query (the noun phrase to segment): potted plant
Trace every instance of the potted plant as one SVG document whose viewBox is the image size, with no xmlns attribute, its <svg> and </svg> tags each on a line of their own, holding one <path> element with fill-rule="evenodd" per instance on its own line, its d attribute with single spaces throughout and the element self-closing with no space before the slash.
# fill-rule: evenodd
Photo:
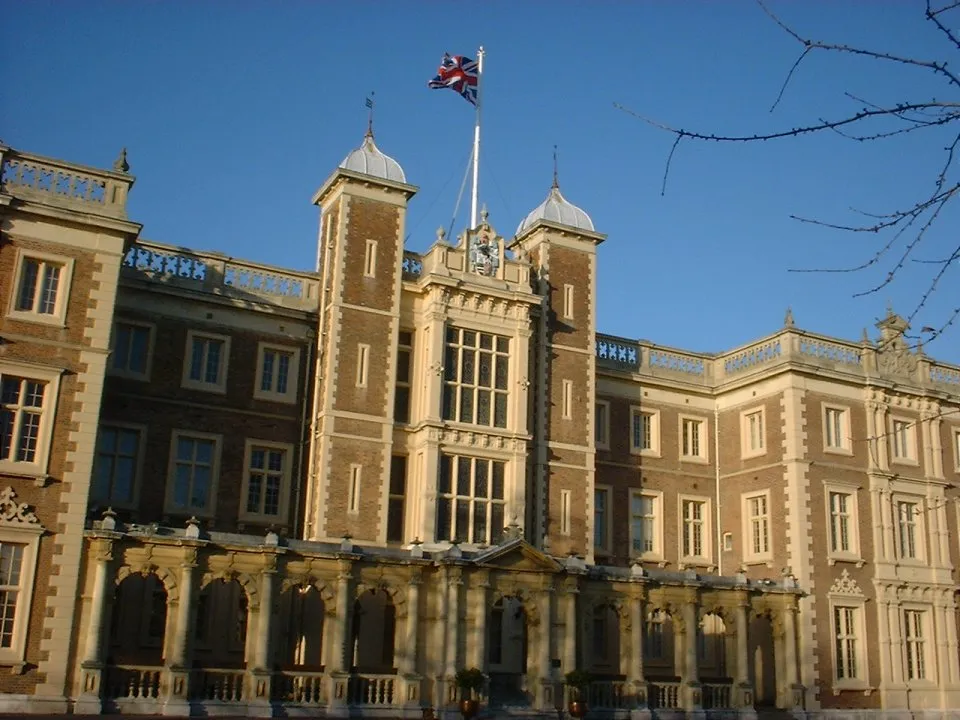
<svg viewBox="0 0 960 720">
<path fill-rule="evenodd" d="M 576 669 L 566 673 L 565 678 L 566 684 L 572 691 L 570 697 L 568 710 L 571 716 L 575 718 L 583 718 L 587 712 L 587 701 L 589 689 L 592 678 L 589 672 Z"/>
<path fill-rule="evenodd" d="M 455 678 L 456 686 L 461 689 L 460 712 L 465 720 L 470 720 L 476 716 L 479 708 L 479 702 L 475 697 L 484 689 L 485 677 L 481 670 L 475 667 L 470 669 L 463 668 L 457 671 Z"/>
</svg>

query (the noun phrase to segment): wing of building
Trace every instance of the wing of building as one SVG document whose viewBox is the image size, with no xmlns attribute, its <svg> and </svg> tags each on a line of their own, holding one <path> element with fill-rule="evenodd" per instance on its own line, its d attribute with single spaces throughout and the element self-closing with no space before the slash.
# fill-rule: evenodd
<svg viewBox="0 0 960 720">
<path fill-rule="evenodd" d="M 0 712 L 364 717 L 455 715 L 462 692 L 475 692 L 489 715 L 552 716 L 578 695 L 591 711 L 611 717 L 702 716 L 919 717 L 960 713 L 956 581 L 960 555 L 960 368 L 935 361 L 904 341 L 905 321 L 890 310 L 873 335 L 854 342 L 800 330 L 789 313 L 782 327 L 749 345 L 713 355 L 600 334 L 596 326 L 597 255 L 606 236 L 554 186 L 508 238 L 487 218 L 455 239 L 442 234 L 424 255 L 404 249 L 407 208 L 417 190 L 369 134 L 316 191 L 319 225 L 317 272 L 300 272 L 145 239 L 125 208 L 133 181 L 124 155 L 107 171 L 0 147 Z M 481 689 L 457 688 L 457 672 L 481 669 Z"/>
</svg>

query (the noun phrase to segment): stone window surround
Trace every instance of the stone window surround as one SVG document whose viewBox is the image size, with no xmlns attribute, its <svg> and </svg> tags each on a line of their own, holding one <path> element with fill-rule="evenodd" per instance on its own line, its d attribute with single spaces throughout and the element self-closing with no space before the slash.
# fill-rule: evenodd
<svg viewBox="0 0 960 720">
<path fill-rule="evenodd" d="M 887 420 L 887 431 L 889 435 L 890 463 L 913 466 L 919 466 L 919 449 L 917 432 L 918 420 L 910 417 L 890 414 Z M 905 456 L 899 456 L 895 455 L 896 439 L 894 433 L 895 423 L 907 423 L 906 432 L 907 447 Z"/>
<path fill-rule="evenodd" d="M 699 415 L 680 413 L 678 416 L 678 446 L 680 461 L 701 464 L 709 464 L 710 460 L 709 444 L 709 421 L 707 417 Z M 700 427 L 699 434 L 699 453 L 695 455 L 689 455 L 684 453 L 683 428 L 684 421 L 692 421 L 698 423 Z"/>
<path fill-rule="evenodd" d="M 747 459 L 759 457 L 767 454 L 766 427 L 765 409 L 762 405 L 749 408 L 741 411 L 740 417 L 741 459 Z M 750 443 L 751 437 L 749 427 L 750 416 L 759 415 L 759 432 L 760 448 L 751 448 Z"/>
<path fill-rule="evenodd" d="M 91 501 L 94 501 L 92 493 L 95 480 L 94 480 L 97 468 L 97 457 L 99 453 L 99 446 L 100 432 L 104 429 L 113 428 L 138 431 L 137 455 L 134 470 L 134 476 L 132 486 L 132 498 L 128 503 L 114 498 L 95 499 L 99 502 L 103 502 L 113 508 L 136 509 L 139 505 L 140 489 L 148 429 L 148 425 L 103 419 L 99 424 L 94 455 L 93 468 L 94 478 L 91 478 Z"/>
<path fill-rule="evenodd" d="M 612 554 L 612 511 L 613 489 L 611 485 L 595 484 L 594 488 L 595 492 L 603 492 L 606 497 L 606 502 L 604 510 L 606 529 L 603 545 L 594 545 L 595 554 L 603 556 Z M 595 539 L 596 535 L 595 522 L 596 509 L 595 504 L 595 494 L 591 504 L 591 513 L 590 518 L 593 531 L 590 538 L 592 543 Z"/>
<path fill-rule="evenodd" d="M 822 434 L 822 445 L 824 453 L 852 456 L 851 410 L 850 406 L 840 404 L 832 402 L 823 402 L 821 412 Z M 828 414 L 830 410 L 841 412 L 841 427 L 840 446 L 832 446 L 828 444 Z"/>
<path fill-rule="evenodd" d="M 66 316 L 72 285 L 72 276 L 74 268 L 74 260 L 68 257 L 47 252 L 18 248 L 17 256 L 15 261 L 12 286 L 8 306 L 7 317 L 17 320 L 61 327 L 66 327 Z M 23 263 L 28 259 L 57 264 L 62 268 L 58 283 L 55 313 L 49 315 L 16 309 L 16 303 L 22 281 Z"/>
<path fill-rule="evenodd" d="M 891 498 L 894 538 L 894 555 L 897 563 L 903 565 L 928 566 L 928 545 L 926 516 L 925 511 L 927 506 L 926 497 L 922 495 L 910 493 L 894 488 L 891 494 Z M 901 537 L 899 507 L 899 502 L 908 502 L 916 504 L 917 508 L 915 516 L 915 532 L 914 539 L 916 552 L 913 558 L 901 556 Z"/>
<path fill-rule="evenodd" d="M 378 244 L 376 240 L 368 239 L 365 244 L 364 269 L 364 277 L 371 278 L 375 277 L 377 264 L 377 254 Z"/>
<path fill-rule="evenodd" d="M 258 342 L 256 371 L 253 396 L 257 399 L 293 404 L 297 402 L 299 389 L 299 375 L 300 349 L 297 347 L 264 341 Z M 261 389 L 261 384 L 265 353 L 267 350 L 291 354 L 287 385 L 287 393 L 281 393 L 271 390 L 267 391 Z"/>
<path fill-rule="evenodd" d="M 954 468 L 955 472 L 960 473 L 960 426 L 952 426 L 950 429 L 950 433 L 951 443 L 954 460 Z"/>
<path fill-rule="evenodd" d="M 658 490 L 632 488 L 630 492 L 629 521 L 629 545 L 631 557 L 639 560 L 660 563 L 665 563 L 663 533 L 664 523 L 663 510 L 664 506 L 663 499 L 663 492 Z M 654 551 L 634 551 L 633 512 L 633 499 L 637 496 L 644 496 L 653 499 L 654 503 Z"/>
<path fill-rule="evenodd" d="M 866 598 L 861 595 L 854 595 L 834 593 L 828 593 L 829 613 L 828 620 L 832 665 L 833 669 L 832 678 L 833 695 L 837 695 L 840 691 L 847 690 L 867 691 L 871 689 L 869 678 L 869 660 L 868 645 L 869 637 L 866 624 Z M 837 678 L 838 661 L 835 634 L 835 616 L 836 608 L 853 607 L 856 611 L 856 658 L 858 678 Z"/>
<path fill-rule="evenodd" d="M 696 566 L 713 568 L 714 564 L 713 555 L 713 529 L 712 506 L 711 498 L 707 496 L 699 496 L 688 494 L 677 494 L 678 543 L 677 552 L 681 568 Z M 683 542 L 685 530 L 684 502 L 691 501 L 703 503 L 704 507 L 701 520 L 702 526 L 702 543 L 703 555 L 695 556 L 687 556 L 683 554 Z"/>
<path fill-rule="evenodd" d="M 858 568 L 864 565 L 865 561 L 862 555 L 859 520 L 859 485 L 833 480 L 823 482 L 827 539 L 827 550 L 828 564 L 832 566 L 839 562 L 854 562 Z M 832 513 L 830 498 L 832 493 L 841 493 L 850 496 L 850 502 L 848 509 L 850 516 L 850 523 L 848 534 L 851 547 L 850 551 L 833 550 L 831 536 L 832 528 Z"/>
<path fill-rule="evenodd" d="M 0 360 L 0 380 L 5 375 L 12 375 L 40 381 L 47 383 L 41 420 L 35 462 L 20 462 L 8 460 L 0 460 L 0 472 L 10 475 L 32 477 L 39 486 L 44 486 L 48 477 L 51 442 L 59 400 L 60 381 L 64 370 L 25 362 Z"/>
<path fill-rule="evenodd" d="M 165 493 L 165 513 L 171 515 L 192 515 L 198 518 L 216 518 L 217 502 L 223 438 L 222 434 L 213 434 L 175 427 L 171 432 L 171 438 L 167 476 L 167 487 Z M 173 503 L 176 469 L 177 442 L 182 437 L 213 441 L 214 445 L 212 462 L 211 481 L 207 508 L 203 510 L 192 508 L 177 508 Z"/>
<path fill-rule="evenodd" d="M 14 619 L 12 648 L 0 648 L 0 664 L 12 666 L 16 675 L 24 668 L 29 624 L 38 558 L 39 542 L 44 529 L 41 525 L 32 523 L 0 521 L 0 542 L 6 542 L 20 544 L 25 546 L 22 559 L 20 583 L 21 590 L 17 600 L 17 609 Z"/>
<path fill-rule="evenodd" d="M 744 492 L 741 495 L 741 521 L 744 547 L 743 552 L 743 560 L 745 564 L 766 564 L 771 567 L 773 559 L 773 540 L 771 502 L 771 494 L 769 489 Z M 767 537 L 767 551 L 759 553 L 754 553 L 752 539 L 753 537 L 751 519 L 749 512 L 749 500 L 758 497 L 764 497 L 766 502 L 766 512 L 765 516 L 767 521 L 766 533 Z"/>
<path fill-rule="evenodd" d="M 291 480 L 292 474 L 294 446 L 288 443 L 282 443 L 252 438 L 247 438 L 245 442 L 244 457 L 244 472 L 241 489 L 241 499 L 239 513 L 239 520 L 244 522 L 261 523 L 271 523 L 284 527 L 288 525 L 289 497 L 291 493 Z M 250 476 L 252 451 L 254 447 L 264 448 L 270 450 L 280 450 L 285 453 L 280 492 L 278 511 L 276 515 L 264 514 L 257 512 L 250 512 L 246 511 Z"/>
<path fill-rule="evenodd" d="M 571 517 L 572 495 L 570 489 L 560 489 L 560 510 L 559 533 L 563 536 L 571 536 Z"/>
<path fill-rule="evenodd" d="M 630 450 L 631 454 L 636 455 L 652 457 L 661 457 L 660 431 L 661 427 L 661 414 L 659 409 L 648 409 L 635 405 L 630 405 L 629 426 Z M 650 433 L 651 437 L 649 449 L 644 449 L 634 444 L 634 433 L 633 426 L 635 414 L 639 414 L 647 415 L 650 419 Z"/>
<path fill-rule="evenodd" d="M 609 450 L 610 446 L 610 436 L 611 432 L 610 423 L 610 403 L 605 400 L 595 400 L 595 413 L 600 413 L 603 418 L 603 427 L 606 435 L 602 438 L 595 437 L 594 439 L 596 448 L 600 449 Z M 594 426 L 596 429 L 596 416 L 594 419 Z"/>
<path fill-rule="evenodd" d="M 145 321 L 136 320 L 118 316 L 114 321 L 110 342 L 110 356 L 107 363 L 107 374 L 109 375 L 147 382 L 151 381 L 151 374 L 156 335 L 156 324 Z M 114 366 L 113 361 L 117 331 L 117 325 L 121 324 L 146 328 L 149 334 L 145 362 L 145 373 L 134 372 L 127 369 L 119 369 Z"/>
<path fill-rule="evenodd" d="M 905 614 L 908 610 L 922 613 L 922 625 L 924 648 L 923 656 L 925 675 L 925 679 L 909 679 L 908 674 L 907 651 L 907 635 L 905 630 L 902 634 L 903 650 L 902 658 L 903 666 L 902 673 L 904 682 L 908 688 L 930 689 L 938 686 L 937 680 L 938 676 L 936 638 L 934 632 L 933 614 L 934 606 L 922 603 L 908 602 L 900 602 L 898 609 L 901 623 L 905 623 Z"/>
<path fill-rule="evenodd" d="M 230 335 L 224 335 L 203 330 L 190 329 L 187 333 L 184 354 L 181 387 L 191 389 L 221 394 L 226 394 L 231 345 L 231 339 Z M 193 340 L 199 338 L 221 341 L 223 345 L 220 370 L 217 383 L 192 380 L 190 376 L 192 359 Z"/>
</svg>

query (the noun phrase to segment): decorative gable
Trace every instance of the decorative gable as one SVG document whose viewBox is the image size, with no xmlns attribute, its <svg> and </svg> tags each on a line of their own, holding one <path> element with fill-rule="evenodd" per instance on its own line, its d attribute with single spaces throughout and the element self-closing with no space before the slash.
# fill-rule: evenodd
<svg viewBox="0 0 960 720">
<path fill-rule="evenodd" d="M 864 595 L 855 579 L 850 577 L 848 570 L 844 569 L 838 579 L 834 582 L 829 591 L 830 594 L 835 595 L 858 596 Z"/>
<path fill-rule="evenodd" d="M 9 486 L 0 492 L 0 521 L 7 523 L 34 525 L 38 525 L 39 521 L 34 513 L 27 504 L 18 502 L 16 493 L 13 488 Z"/>
<path fill-rule="evenodd" d="M 562 569 L 560 564 L 554 559 L 538 550 L 522 539 L 516 539 L 477 555 L 474 559 L 474 563 L 498 568 L 523 571 L 540 572 L 557 572 Z"/>
</svg>

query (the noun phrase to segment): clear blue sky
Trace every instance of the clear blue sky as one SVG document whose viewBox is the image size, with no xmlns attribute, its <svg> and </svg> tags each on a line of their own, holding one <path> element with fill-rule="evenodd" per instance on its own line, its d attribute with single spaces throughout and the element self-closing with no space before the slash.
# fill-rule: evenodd
<svg viewBox="0 0 960 720">
<path fill-rule="evenodd" d="M 733 133 L 798 125 L 858 108 L 842 96 L 845 89 L 877 102 L 952 92 L 923 73 L 849 58 L 810 58 L 775 113 L 768 110 L 798 48 L 753 2 L 489 2 L 455 6 L 436 2 L 32 2 L 5 2 L 0 67 L 0 138 L 13 147 L 107 168 L 124 145 L 137 180 L 129 205 L 146 238 L 302 269 L 313 269 L 317 216 L 309 197 L 362 137 L 366 125 L 365 95 L 376 90 L 376 142 L 403 165 L 409 181 L 421 189 L 409 208 L 409 249 L 425 250 L 440 226 L 449 224 L 472 138 L 472 109 L 453 92 L 426 89 L 444 51 L 472 54 L 480 43 L 486 47 L 481 193 L 493 224 L 509 237 L 522 217 L 545 197 L 550 184 L 552 145 L 560 145 L 560 181 L 565 197 L 584 208 L 607 238 L 599 253 L 598 325 L 602 331 L 697 350 L 724 350 L 778 329 L 789 304 L 802 328 L 855 340 L 884 313 L 888 301 L 906 315 L 926 286 L 929 268 L 912 263 L 890 288 L 862 299 L 850 296 L 882 280 L 883 270 L 852 275 L 794 274 L 788 268 L 847 265 L 868 257 L 877 239 L 828 231 L 789 220 L 791 212 L 845 222 L 851 205 L 879 213 L 910 204 L 931 186 L 946 136 L 919 133 L 882 144 L 855 143 L 834 135 L 749 146 L 682 145 L 675 157 L 665 197 L 659 192 L 671 137 L 612 108 L 615 101 L 665 122 L 693 129 Z M 922 1 L 772 2 L 772 7 L 802 34 L 949 60 L 949 50 L 923 18 Z M 960 300 L 954 271 L 914 325 L 939 325 Z M 957 213 L 944 218 L 920 258 L 950 253 Z M 960 327 L 927 348 L 933 356 L 960 363 Z"/>
</svg>

